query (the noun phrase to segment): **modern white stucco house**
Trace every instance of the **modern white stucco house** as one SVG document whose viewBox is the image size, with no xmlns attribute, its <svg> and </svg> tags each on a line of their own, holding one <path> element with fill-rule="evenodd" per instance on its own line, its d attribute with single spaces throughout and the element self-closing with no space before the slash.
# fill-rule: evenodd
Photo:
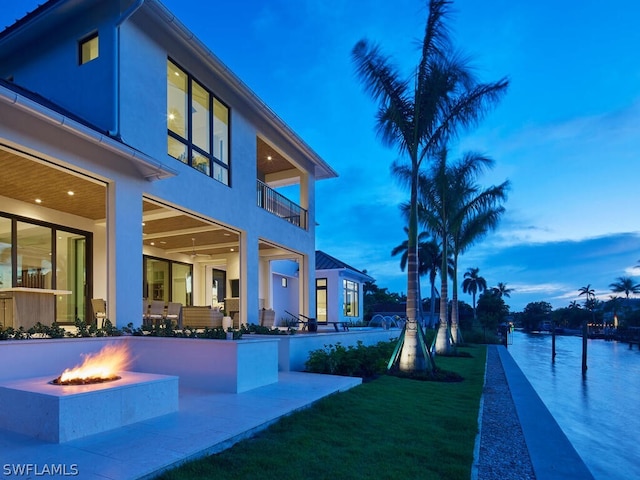
<svg viewBox="0 0 640 480">
<path fill-rule="evenodd" d="M 141 324 L 142 298 L 179 302 L 185 305 L 225 305 L 225 299 L 234 299 L 242 323 L 256 322 L 259 308 L 273 307 L 273 261 L 289 260 L 297 263 L 296 308 L 310 317 L 316 315 L 315 181 L 337 176 L 334 170 L 294 132 L 157 0 L 50 0 L 0 34 L 0 290 L 43 289 L 55 296 L 55 317 L 61 324 L 90 319 L 90 298 L 105 298 L 109 317 L 116 325 Z M 278 187 L 297 185 L 296 204 L 278 193 Z"/>
<path fill-rule="evenodd" d="M 319 322 L 344 322 L 357 323 L 364 321 L 364 294 L 363 283 L 375 280 L 365 273 L 322 251 L 318 250 L 315 254 L 316 276 L 316 317 Z"/>
</svg>

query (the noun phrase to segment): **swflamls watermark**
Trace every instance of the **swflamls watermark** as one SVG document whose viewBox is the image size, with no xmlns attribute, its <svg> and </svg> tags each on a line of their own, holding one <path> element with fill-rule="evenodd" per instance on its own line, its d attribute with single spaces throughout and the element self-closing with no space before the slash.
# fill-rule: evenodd
<svg viewBox="0 0 640 480">
<path fill-rule="evenodd" d="M 8 463 L 3 465 L 3 476 L 8 477 L 27 477 L 68 476 L 79 476 L 78 464 L 65 464 L 61 463 L 57 464 L 16 463 Z"/>
</svg>

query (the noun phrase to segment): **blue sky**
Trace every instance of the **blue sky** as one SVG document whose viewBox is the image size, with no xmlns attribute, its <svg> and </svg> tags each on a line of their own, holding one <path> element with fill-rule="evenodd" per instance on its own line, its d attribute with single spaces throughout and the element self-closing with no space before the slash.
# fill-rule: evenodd
<svg viewBox="0 0 640 480">
<path fill-rule="evenodd" d="M 512 185 L 501 227 L 460 257 L 460 276 L 468 267 L 478 267 L 490 286 L 502 281 L 515 290 L 508 302 L 514 312 L 522 309 L 528 302 L 544 300 L 559 308 L 576 299 L 578 288 L 590 283 L 601 301 L 612 295 L 608 285 L 621 275 L 633 275 L 640 284 L 640 221 L 640 62 L 638 58 L 640 5 L 636 0 L 585 0 L 580 2 L 485 0 L 457 0 L 450 25 L 459 48 L 473 57 L 477 75 L 486 82 L 509 76 L 511 88 L 503 100 L 475 130 L 462 133 L 452 152 L 475 150 L 493 157 L 497 165 L 480 180 L 488 186 L 509 179 Z M 426 15 L 426 1 L 414 0 L 372 0 L 360 2 L 341 0 L 289 0 L 220 2 L 165 0 L 164 4 L 341 175 L 337 178 L 317 183 L 317 248 L 371 274 L 380 286 L 398 292 L 406 292 L 406 275 L 389 252 L 404 240 L 403 223 L 397 208 L 408 196 L 390 177 L 389 165 L 399 157 L 395 150 L 382 147 L 373 127 L 376 106 L 365 93 L 354 72 L 350 49 L 363 37 L 380 44 L 402 71 L 410 72 L 417 61 Z M 23 0 L 2 5 L 0 25 L 8 25 L 38 4 L 35 0 Z M 461 293 L 461 299 L 471 303 L 471 297 Z"/>
</svg>

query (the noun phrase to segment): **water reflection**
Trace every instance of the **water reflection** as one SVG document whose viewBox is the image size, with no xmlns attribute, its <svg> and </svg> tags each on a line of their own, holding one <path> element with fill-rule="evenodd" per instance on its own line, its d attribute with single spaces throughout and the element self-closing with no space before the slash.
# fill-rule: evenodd
<svg viewBox="0 0 640 480">
<path fill-rule="evenodd" d="M 569 439 L 597 479 L 628 479 L 636 473 L 638 460 L 637 433 L 640 429 L 640 418 L 637 414 L 637 403 L 640 396 L 640 352 L 637 347 L 631 351 L 628 345 L 600 340 L 588 340 L 588 369 L 583 377 L 581 370 L 582 341 L 580 337 L 556 336 L 556 359 L 552 360 L 551 336 L 547 334 L 526 334 L 515 331 L 513 344 L 507 348 Z"/>
</svg>

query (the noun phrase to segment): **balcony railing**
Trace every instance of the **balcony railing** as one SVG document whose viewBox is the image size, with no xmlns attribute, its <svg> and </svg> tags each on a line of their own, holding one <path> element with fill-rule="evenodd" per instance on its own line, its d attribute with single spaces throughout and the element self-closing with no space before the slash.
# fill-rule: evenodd
<svg viewBox="0 0 640 480">
<path fill-rule="evenodd" d="M 257 179 L 257 203 L 259 207 L 303 229 L 307 230 L 307 211 L 281 194 L 272 189 L 264 183 Z"/>
</svg>

